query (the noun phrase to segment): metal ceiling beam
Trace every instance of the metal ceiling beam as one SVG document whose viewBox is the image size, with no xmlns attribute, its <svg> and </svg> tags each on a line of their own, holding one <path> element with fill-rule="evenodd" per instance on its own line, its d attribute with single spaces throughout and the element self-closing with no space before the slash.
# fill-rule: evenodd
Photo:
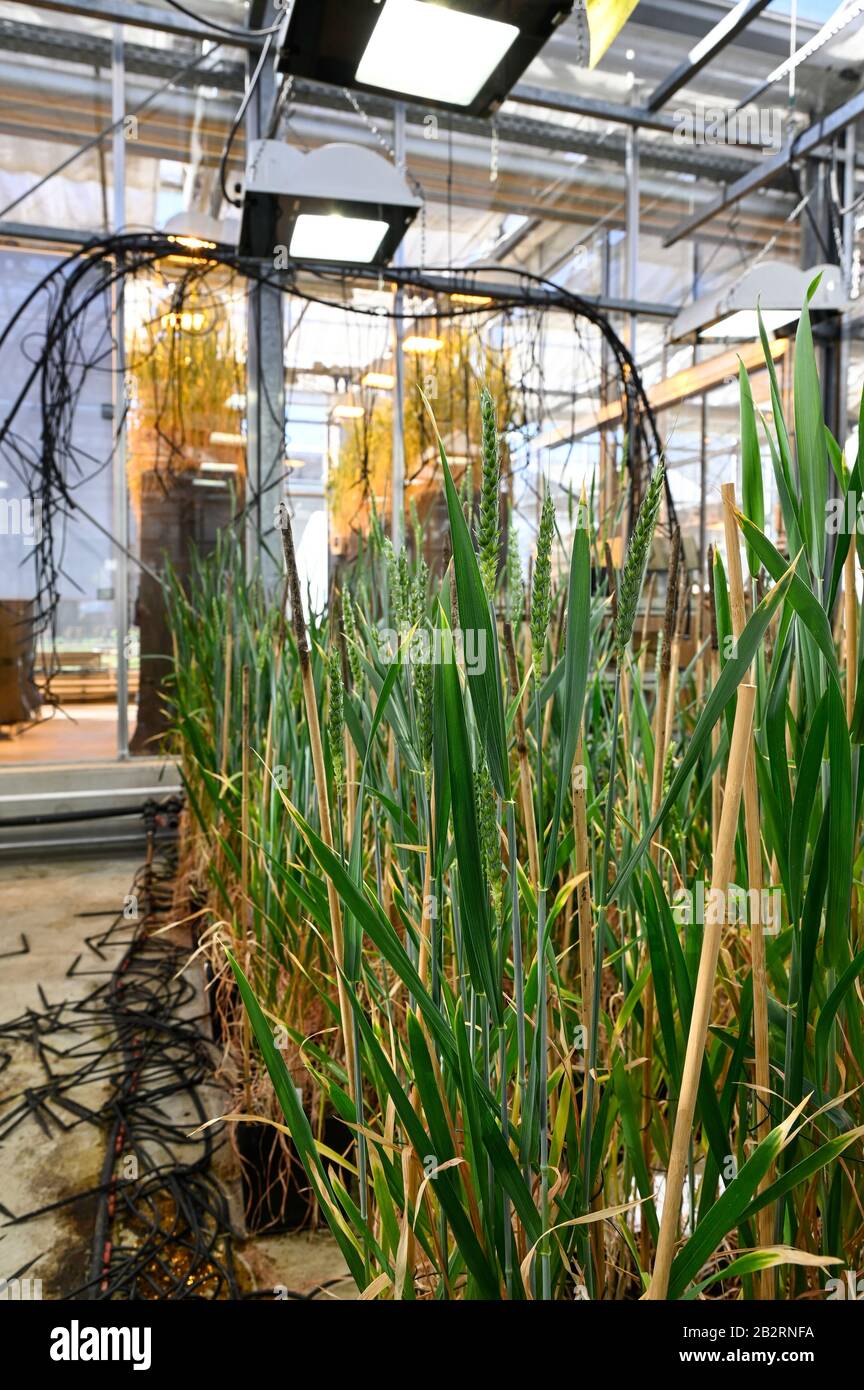
<svg viewBox="0 0 864 1390">
<path fill-rule="evenodd" d="M 0 16 L 0 50 L 13 53 L 24 53 L 66 63 L 72 62 L 94 67 L 105 73 L 111 70 L 111 39 L 86 31 L 78 32 L 16 21 Z M 224 60 L 216 54 L 207 66 L 176 76 L 184 55 L 176 49 L 159 48 L 127 41 L 124 46 L 127 74 L 144 75 L 163 80 L 174 77 L 173 85 L 177 88 L 211 86 L 222 90 L 242 93 L 245 89 L 246 75 L 244 63 Z M 33 76 L 35 71 L 29 67 L 28 72 Z"/>
<path fill-rule="evenodd" d="M 73 229 L 46 226 L 8 221 L 0 221 L 0 239 L 16 243 L 44 243 L 48 246 L 59 245 L 80 248 L 101 234 L 95 230 L 80 231 Z"/>
<path fill-rule="evenodd" d="M 558 92 L 525 84 L 517 84 L 506 99 L 522 105 L 528 105 L 632 127 L 641 127 L 672 135 L 676 130 L 676 123 L 672 117 L 651 111 L 646 107 L 593 99 L 568 92 Z"/>
<path fill-rule="evenodd" d="M 260 36 L 229 37 L 215 29 L 208 27 L 206 19 L 198 23 L 184 17 L 180 12 L 157 8 L 141 3 L 113 3 L 109 0 L 38 0 L 38 9 L 95 19 L 108 24 L 121 23 L 125 25 L 169 34 L 179 38 L 206 39 L 228 46 L 260 50 L 264 41 Z M 31 0 L 11 0 L 12 3 L 24 4 L 32 8 Z"/>
<path fill-rule="evenodd" d="M 641 0 L 628 22 L 628 30 L 633 32 L 634 46 L 638 48 L 639 38 L 637 30 L 653 29 L 681 36 L 691 36 L 696 43 L 720 23 L 728 13 L 728 5 L 723 3 L 707 3 L 703 0 Z M 779 57 L 787 56 L 789 48 L 789 27 L 788 14 L 769 11 L 757 20 L 747 33 L 747 48 L 751 51 Z M 802 16 L 799 7 L 798 26 L 799 35 L 808 37 L 819 29 L 819 24 Z"/>
<path fill-rule="evenodd" d="M 753 20 L 767 8 L 772 0 L 740 0 L 691 50 L 686 60 L 655 88 L 646 102 L 647 110 L 653 112 L 659 111 L 672 96 L 683 87 L 734 40 Z"/>
<path fill-rule="evenodd" d="M 614 132 L 600 137 L 597 132 L 512 114 L 499 112 L 494 119 L 499 141 L 555 152 L 571 152 L 624 165 L 626 153 L 624 132 Z M 724 152 L 722 146 L 710 151 L 703 145 L 646 141 L 643 147 L 643 163 L 648 167 L 693 174 L 708 181 L 725 182 L 743 175 L 752 165 L 746 160 Z M 294 104 L 346 112 L 349 108 L 342 89 L 305 79 L 295 79 L 290 98 Z M 450 132 L 489 141 L 491 128 L 488 119 L 449 111 L 439 119 L 442 143 Z M 392 121 L 393 100 L 363 93 L 358 102 L 369 117 Z M 405 102 L 407 124 L 424 129 L 429 113 L 428 108 L 419 103 Z"/>
<path fill-rule="evenodd" d="M 822 143 L 831 139 L 864 114 L 864 90 L 834 111 L 811 124 L 798 137 L 775 154 L 758 164 L 724 190 L 722 194 L 678 225 L 664 242 L 667 247 L 690 235 L 707 222 L 747 195 L 759 189 L 783 172 L 793 160 L 810 154 Z"/>
<path fill-rule="evenodd" d="M 523 105 L 534 106 L 596 120 L 680 137 L 681 123 L 672 116 L 655 110 L 649 106 L 610 102 L 518 83 L 509 94 L 508 100 Z M 751 148 L 761 151 L 764 147 L 756 141 L 736 140 L 727 146 L 732 149 Z M 763 6 L 772 0 L 757 0 Z M 717 148 L 722 149 L 723 143 L 719 142 Z M 689 62 L 681 66 L 689 68 Z"/>
<path fill-rule="evenodd" d="M 510 303 L 514 300 L 539 307 L 561 305 L 562 297 L 572 293 L 553 284 L 539 285 L 516 273 L 511 282 L 485 279 L 484 274 L 501 275 L 503 267 L 494 264 L 487 267 L 475 266 L 470 271 L 448 270 L 439 272 L 411 267 L 401 268 L 390 267 L 387 279 L 432 294 L 462 294 L 481 295 L 494 302 Z M 305 274 L 330 279 L 341 287 L 345 280 L 381 287 L 381 266 L 341 265 L 332 262 L 310 263 L 295 263 L 286 277 L 303 286 Z M 82 247 L 99 234 L 0 221 L 0 238 L 61 244 Z M 675 318 L 681 306 L 665 303 L 582 294 L 581 299 L 589 306 L 609 313 L 665 319 Z M 321 279 L 315 278 L 314 282 L 320 294 Z M 290 282 L 284 286 L 290 294 Z"/>
<path fill-rule="evenodd" d="M 596 132 L 511 113 L 500 113 L 495 120 L 499 139 L 535 148 L 604 157 L 623 165 L 625 157 L 624 132 L 605 134 L 600 143 Z M 92 64 L 106 71 L 110 68 L 110 41 L 95 35 L 54 30 L 51 26 L 18 23 L 0 18 L 0 49 L 37 53 L 46 58 Z M 682 171 L 710 181 L 727 183 L 741 176 L 749 167 L 746 160 L 720 146 L 709 151 L 703 146 L 650 140 L 642 147 L 646 166 Z M 629 126 L 639 125 L 671 135 L 675 127 L 671 116 L 641 116 L 641 109 L 544 92 L 533 88 L 517 88 L 527 104 L 544 104 L 551 109 Z M 126 47 L 128 73 L 166 79 L 173 78 L 178 69 L 178 52 L 130 43 Z M 245 84 L 244 65 L 217 59 L 173 82 L 176 87 L 214 86 L 233 91 L 242 91 Z M 341 88 L 296 78 L 291 93 L 292 103 L 343 112 L 349 109 Z M 491 137 L 489 120 L 453 113 L 441 119 L 442 129 L 486 140 Z M 371 118 L 392 121 L 393 102 L 388 98 L 362 94 L 362 108 Z M 406 103 L 406 118 L 410 126 L 424 128 L 429 109 L 419 103 Z M 109 6 L 102 0 L 93 0 L 107 13 Z M 51 0 L 57 5 L 67 0 Z"/>
</svg>

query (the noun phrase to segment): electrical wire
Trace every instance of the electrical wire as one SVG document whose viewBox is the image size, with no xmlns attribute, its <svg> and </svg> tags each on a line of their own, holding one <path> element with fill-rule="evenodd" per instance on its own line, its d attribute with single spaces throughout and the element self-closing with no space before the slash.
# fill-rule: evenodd
<svg viewBox="0 0 864 1390">
<path fill-rule="evenodd" d="M 129 276 L 161 274 L 160 263 L 170 265 L 171 317 L 176 325 L 188 296 L 202 293 L 212 272 L 234 271 L 250 286 L 267 286 L 298 299 L 366 318 L 487 322 L 526 309 L 539 316 L 555 310 L 570 313 L 576 335 L 583 321 L 599 331 L 609 350 L 612 377 L 603 383 L 608 397 L 618 390 L 622 398 L 624 428 L 629 434 L 628 466 L 631 489 L 637 499 L 642 495 L 650 466 L 662 454 L 657 424 L 633 356 L 614 328 L 608 313 L 597 304 L 522 268 L 484 267 L 512 283 L 512 295 L 497 298 L 484 310 L 453 304 L 438 277 L 446 275 L 467 292 L 482 292 L 481 265 L 466 273 L 447 268 L 391 266 L 374 273 L 400 288 L 425 294 L 427 303 L 400 309 L 356 303 L 349 294 L 359 275 L 357 268 L 297 265 L 281 272 L 224 244 L 210 249 L 177 274 L 177 241 L 164 233 L 148 232 L 99 236 L 53 267 L 24 299 L 0 333 L 0 351 L 7 345 L 25 313 L 30 316 L 40 295 L 46 296 L 44 337 L 32 352 L 31 367 L 0 428 L 0 455 L 39 506 L 43 523 L 31 553 L 36 575 L 32 635 L 44 638 L 43 697 L 51 704 L 51 682 L 60 670 L 57 630 L 66 523 L 77 510 L 86 517 L 75 496 L 85 480 L 112 462 L 122 421 L 116 421 L 110 454 L 100 461 L 83 454 L 75 437 L 78 404 L 91 372 L 113 371 L 112 297 Z M 266 496 L 283 485 L 275 454 L 263 476 L 248 486 L 230 524 L 241 527 L 257 515 Z M 535 356 L 533 367 L 527 360 L 519 388 L 522 393 L 521 418 L 525 422 L 542 414 L 542 366 Z M 154 429 L 168 460 L 156 465 L 164 486 L 183 461 L 184 445 L 157 420 Z M 41 424 L 36 448 L 31 427 L 20 430 L 15 426 L 32 392 L 37 396 Z M 285 420 L 278 421 L 274 400 L 264 402 L 283 440 Z M 677 525 L 671 493 L 666 491 L 669 531 Z M 530 432 L 525 425 L 526 465 Z"/>
<path fill-rule="evenodd" d="M 264 37 L 271 36 L 278 32 L 282 26 L 283 18 L 267 28 L 259 29 L 246 29 L 224 26 L 211 19 L 202 20 L 200 15 L 188 8 L 178 0 L 165 0 L 171 7 L 202 25 L 207 25 L 206 29 L 202 28 L 202 37 L 207 37 L 207 29 L 241 40 L 251 37 Z"/>
<path fill-rule="evenodd" d="M 272 33 L 267 37 L 257 64 L 239 108 L 227 135 L 220 160 L 219 169 L 219 184 L 224 199 L 234 207 L 242 207 L 242 199 L 232 197 L 226 190 L 225 181 L 232 145 L 261 75 L 272 41 Z"/>
<path fill-rule="evenodd" d="M 33 1047 L 45 1079 L 5 1097 L 0 1122 L 0 1143 L 26 1122 L 35 1122 L 53 1142 L 82 1125 L 91 1126 L 107 1143 L 98 1184 L 22 1214 L 4 1210 L 7 1229 L 85 1202 L 96 1203 L 89 1268 L 82 1282 L 64 1296 L 97 1300 L 239 1298 L 227 1196 L 210 1169 L 221 1139 L 209 1128 L 191 1142 L 188 1131 L 209 1118 L 198 1090 L 214 1070 L 199 1018 L 191 1013 L 196 991 L 183 971 L 189 948 L 156 932 L 171 919 L 177 849 L 163 837 L 176 823 L 176 801 L 172 812 L 155 806 L 147 813 L 148 855 L 133 881 L 125 905 L 104 928 L 89 936 L 66 972 L 71 979 L 94 978 L 89 992 L 51 1002 L 40 987 L 41 1007 L 0 1023 L 0 1036 L 8 1046 Z M 93 1097 L 96 1086 L 105 1092 L 103 1101 Z"/>
<path fill-rule="evenodd" d="M 93 978 L 93 988 L 60 1000 L 49 1000 L 39 985 L 40 1007 L 0 1022 L 0 1072 L 11 1064 L 15 1050 L 32 1049 L 45 1078 L 4 1096 L 0 1110 L 0 1145 L 27 1124 L 35 1124 L 55 1145 L 81 1125 L 90 1125 L 106 1144 L 98 1182 L 23 1213 L 0 1207 L 6 1230 L 67 1209 L 95 1206 L 89 1256 L 83 1280 L 59 1293 L 61 1300 L 264 1301 L 312 1301 L 344 1279 L 327 1279 L 302 1292 L 281 1286 L 251 1290 L 243 1287 L 235 1256 L 236 1233 L 231 1222 L 228 1198 L 213 1168 L 227 1135 L 211 1126 L 200 1088 L 212 1083 L 217 1053 L 207 1038 L 212 1015 L 192 1013 L 198 995 L 185 970 L 192 944 L 168 937 L 163 929 L 173 923 L 177 854 L 175 838 L 179 801 L 173 798 L 143 808 L 148 844 L 146 860 L 134 876 L 122 910 L 115 912 L 81 911 L 78 918 L 110 916 L 108 926 L 88 936 L 66 972 L 69 979 Z M 2 953 L 4 959 L 30 954 L 26 934 L 19 948 Z M 41 1258 L 38 1254 L 10 1277 L 19 1278 Z"/>
</svg>

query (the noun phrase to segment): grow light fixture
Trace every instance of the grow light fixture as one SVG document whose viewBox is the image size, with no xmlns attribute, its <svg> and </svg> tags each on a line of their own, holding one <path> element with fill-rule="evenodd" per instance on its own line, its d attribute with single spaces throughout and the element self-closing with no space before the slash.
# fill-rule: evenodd
<svg viewBox="0 0 864 1390">
<path fill-rule="evenodd" d="M 356 264 L 383 263 L 390 259 L 420 207 L 420 200 L 410 190 L 403 176 L 384 156 L 360 146 L 331 143 L 305 154 L 278 141 L 262 140 L 252 144 L 246 176 L 239 249 L 243 255 L 274 260 L 279 254 L 292 260 Z"/>
<path fill-rule="evenodd" d="M 245 435 L 238 433 L 221 431 L 214 431 L 210 433 L 209 440 L 210 444 L 220 446 L 232 446 L 245 447 L 248 442 Z"/>
<path fill-rule="evenodd" d="M 357 84 L 384 90 L 401 90 L 408 95 L 461 107 L 468 106 L 510 49 L 519 33 L 517 26 L 422 0 L 386 0 L 356 71 Z"/>
<path fill-rule="evenodd" d="M 280 42 L 279 68 L 284 72 L 340 86 L 411 98 L 445 108 L 481 114 L 497 108 L 554 31 L 573 9 L 573 0 L 399 0 L 311 0 L 294 0 L 283 26 Z"/>
<path fill-rule="evenodd" d="M 199 466 L 199 471 L 211 473 L 235 473 L 239 470 L 236 463 L 211 460 L 203 460 Z"/>
<path fill-rule="evenodd" d="M 205 326 L 206 321 L 204 312 L 200 310 L 182 310 L 180 311 L 172 311 L 163 315 L 161 319 L 162 328 L 167 331 L 172 330 L 178 330 L 185 333 L 196 334 L 201 332 Z"/>
<path fill-rule="evenodd" d="M 395 383 L 395 377 L 390 373 L 374 371 L 368 371 L 361 379 L 361 386 L 371 389 L 382 390 L 388 391 L 394 389 Z"/>
<path fill-rule="evenodd" d="M 402 347 L 405 352 L 430 355 L 436 353 L 444 347 L 443 340 L 438 338 L 418 335 L 409 335 L 403 340 Z"/>
<path fill-rule="evenodd" d="M 334 419 L 341 420 L 352 420 L 362 418 L 365 414 L 364 406 L 347 404 L 339 404 L 334 407 L 332 413 Z"/>
<path fill-rule="evenodd" d="M 846 307 L 841 271 L 838 266 L 826 264 L 804 270 L 780 261 L 765 261 L 748 270 L 730 285 L 700 298 L 682 309 L 672 324 L 670 335 L 672 341 L 679 341 L 696 336 L 707 339 L 728 339 L 745 340 L 758 338 L 757 308 L 761 311 L 766 330 L 770 335 L 797 322 L 810 285 L 820 273 L 821 279 L 810 303 L 811 312 L 840 312 Z"/>
<path fill-rule="evenodd" d="M 222 220 L 204 213 L 189 209 L 171 216 L 163 226 L 167 240 L 177 247 L 176 259 L 197 262 L 207 261 L 209 257 L 195 253 L 205 253 L 216 249 L 220 245 L 237 245 L 237 223 L 236 218 Z"/>
<path fill-rule="evenodd" d="M 708 339 L 715 338 L 744 340 L 757 338 L 759 334 L 758 315 L 756 309 L 742 309 L 735 311 L 719 321 L 701 330 L 700 337 Z M 796 322 L 800 314 L 800 310 L 779 309 L 775 310 L 766 309 L 762 311 L 762 319 L 767 333 L 773 334 L 783 327 Z"/>
</svg>

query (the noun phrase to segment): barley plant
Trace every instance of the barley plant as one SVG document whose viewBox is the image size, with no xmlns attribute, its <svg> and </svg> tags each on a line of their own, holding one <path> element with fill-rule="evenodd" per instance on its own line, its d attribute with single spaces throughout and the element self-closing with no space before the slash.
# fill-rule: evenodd
<svg viewBox="0 0 864 1390">
<path fill-rule="evenodd" d="M 212 972 L 226 1076 L 243 1125 L 276 1121 L 285 1170 L 299 1171 L 365 1299 L 795 1299 L 825 1296 L 828 1281 L 864 1268 L 861 849 L 864 719 L 854 541 L 827 525 L 829 475 L 840 498 L 861 493 L 862 454 L 850 468 L 825 428 L 806 306 L 796 337 L 794 415 L 787 418 L 763 331 L 773 415 L 760 419 L 741 370 L 742 495 L 725 488 L 726 556 L 714 555 L 712 609 L 694 622 L 693 581 L 665 518 L 663 464 L 651 476 L 618 570 L 590 526 L 591 504 L 558 509 L 546 491 L 529 586 L 500 490 L 500 426 L 492 396 L 483 391 L 480 508 L 462 498 L 440 447 L 452 558 L 433 579 L 417 546 L 395 554 L 376 515 L 356 561 L 340 572 L 326 612 L 303 615 L 287 530 L 288 583 L 269 596 L 229 534 L 184 588 L 172 583 L 173 723 L 187 794 L 183 883 Z M 666 625 L 656 644 L 644 611 L 651 544 L 669 563 Z M 783 525 L 766 535 L 760 440 L 767 441 Z"/>
</svg>

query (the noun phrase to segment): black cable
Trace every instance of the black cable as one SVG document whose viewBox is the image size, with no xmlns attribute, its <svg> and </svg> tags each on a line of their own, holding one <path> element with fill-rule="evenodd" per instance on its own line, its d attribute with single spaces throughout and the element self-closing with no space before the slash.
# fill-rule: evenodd
<svg viewBox="0 0 864 1390">
<path fill-rule="evenodd" d="M 243 29 L 224 26 L 211 19 L 202 20 L 201 16 L 185 6 L 178 0 L 167 0 L 168 5 L 211 30 L 241 40 L 251 37 L 260 37 L 271 36 L 279 31 L 283 22 L 282 18 L 268 28 L 260 29 Z M 207 31 L 202 28 L 201 36 L 207 38 Z"/>
<path fill-rule="evenodd" d="M 7 1224 L 19 1225 L 46 1212 L 97 1198 L 89 1273 L 79 1288 L 65 1292 L 67 1298 L 107 1299 L 240 1297 L 226 1196 L 210 1171 L 218 1140 L 207 1128 L 190 1149 L 189 1130 L 209 1118 L 197 1090 L 212 1072 L 212 1060 L 196 1019 L 188 1014 L 196 992 L 182 971 L 189 949 L 153 932 L 171 918 L 177 853 L 153 852 L 153 815 L 149 812 L 150 852 L 131 884 L 139 915 L 132 923 L 119 911 L 107 928 L 88 939 L 87 948 L 100 961 L 97 969 L 79 969 L 80 955 L 67 973 L 93 976 L 97 983 L 84 998 L 51 1003 L 42 995 L 43 1009 L 0 1024 L 0 1037 L 34 1046 L 45 1072 L 45 1081 L 4 1099 L 0 1140 L 28 1120 L 36 1120 L 51 1136 L 85 1123 L 94 1126 L 108 1141 L 99 1184 L 31 1212 L 7 1215 Z M 92 1100 L 94 1083 L 110 1081 L 109 1097 L 96 1109 Z M 126 1175 L 121 1159 L 138 1170 L 135 1176 Z M 114 966 L 109 961 L 116 950 L 122 953 Z M 67 1125 L 58 1110 L 72 1117 Z"/>
<path fill-rule="evenodd" d="M 141 817 L 150 814 L 178 814 L 183 803 L 179 796 L 170 798 L 164 802 L 157 803 L 151 799 L 138 805 L 97 809 L 78 810 L 66 812 L 46 813 L 10 818 L 3 818 L 0 822 L 0 829 L 20 828 L 111 819 L 137 816 Z"/>
<path fill-rule="evenodd" d="M 165 259 L 171 264 L 172 308 L 177 313 L 190 293 L 198 294 L 214 266 L 235 271 L 251 285 L 268 286 L 312 304 L 321 304 L 363 316 L 449 320 L 489 318 L 527 307 L 539 314 L 559 308 L 571 312 L 577 333 L 580 320 L 593 324 L 607 342 L 621 391 L 632 404 L 628 411 L 637 447 L 630 448 L 630 468 L 647 469 L 662 453 L 656 421 L 633 356 L 615 331 L 608 314 L 591 301 L 526 270 L 495 266 L 497 276 L 513 278 L 513 296 L 495 301 L 482 310 L 438 301 L 445 288 L 435 280 L 436 268 L 382 267 L 380 273 L 401 287 L 424 290 L 433 306 L 400 314 L 356 304 L 346 296 L 352 272 L 327 266 L 296 265 L 280 273 L 262 261 L 241 256 L 236 248 L 221 244 L 177 275 L 177 241 L 161 232 L 115 234 L 97 237 L 49 271 L 12 314 L 0 334 L 0 350 L 42 293 L 47 297 L 45 335 L 23 385 L 0 428 L 0 449 L 42 510 L 41 536 L 32 549 L 37 581 L 33 635 L 47 634 L 51 654 L 46 664 L 44 696 L 50 699 L 51 681 L 59 668 L 55 639 L 66 520 L 79 507 L 75 495 L 83 480 L 111 463 L 121 422 L 115 422 L 115 443 L 104 461 L 83 457 L 74 439 L 77 406 L 89 372 L 104 369 L 111 353 L 112 295 L 128 276 L 150 271 Z M 232 523 L 241 528 L 271 490 L 281 486 L 280 470 L 271 466 L 253 489 L 248 488 Z M 19 435 L 13 428 L 34 385 L 38 389 L 41 425 L 38 448 L 31 443 L 32 431 Z M 156 435 L 169 452 L 164 477 L 172 476 L 172 463 L 184 447 L 157 422 Z M 437 267 L 439 274 L 457 275 L 459 284 L 482 291 L 478 267 L 460 274 L 449 267 Z M 522 385 L 523 417 L 527 420 L 528 394 L 544 399 L 539 361 L 534 371 L 539 387 Z M 641 495 L 645 480 L 631 471 L 631 486 Z M 670 530 L 676 515 L 666 483 Z M 96 322 L 96 349 L 84 350 Z M 320 283 L 321 294 L 309 289 L 310 280 Z M 275 419 L 275 404 L 267 397 L 266 406 Z M 335 286 L 341 293 L 337 299 L 326 291 Z"/>
<path fill-rule="evenodd" d="M 833 254 L 825 240 L 822 230 L 810 206 L 810 193 L 804 196 L 794 158 L 794 145 L 793 154 L 789 161 L 788 167 L 794 190 L 799 201 L 802 205 L 826 260 L 831 261 Z"/>
<path fill-rule="evenodd" d="M 259 59 L 237 113 L 228 132 L 220 160 L 219 169 L 219 182 L 223 198 L 234 207 L 242 207 L 242 199 L 232 198 L 226 190 L 225 179 L 232 145 L 261 75 L 272 41 L 272 33 L 269 33 Z"/>
</svg>

